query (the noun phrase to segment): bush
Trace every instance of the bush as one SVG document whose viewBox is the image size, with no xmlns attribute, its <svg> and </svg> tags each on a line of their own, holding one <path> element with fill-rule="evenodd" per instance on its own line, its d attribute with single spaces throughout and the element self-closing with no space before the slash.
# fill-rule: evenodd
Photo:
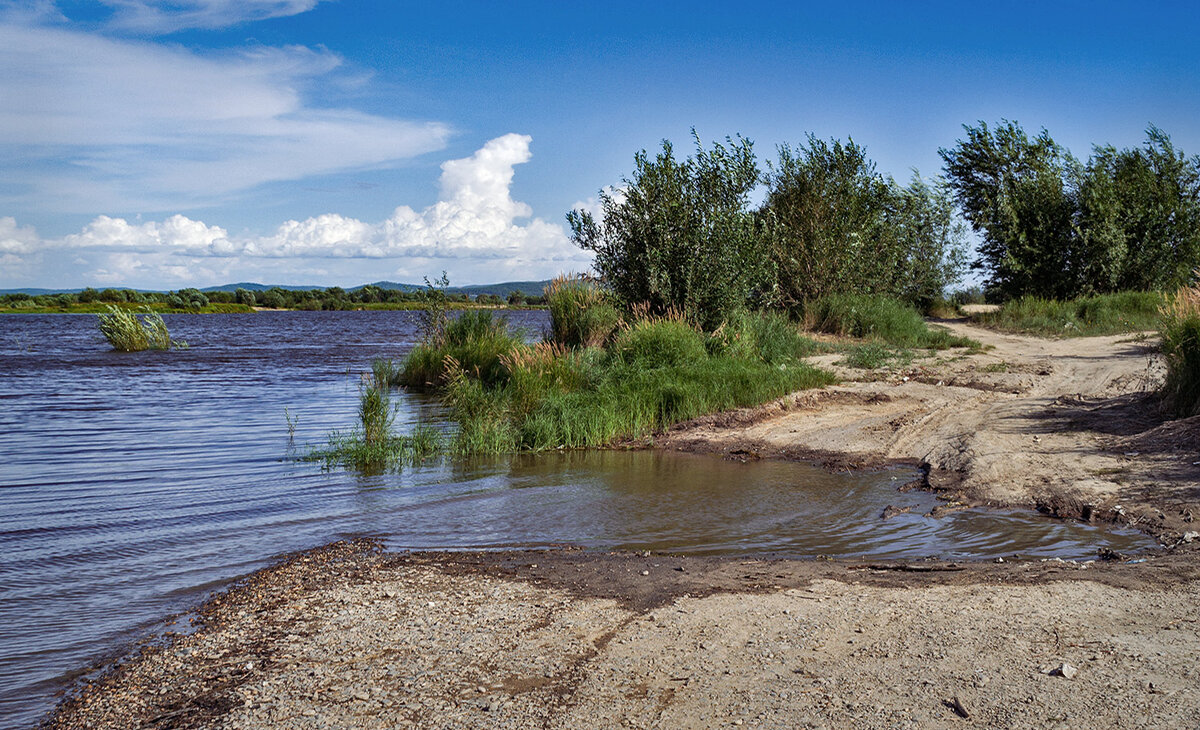
<svg viewBox="0 0 1200 730">
<path fill-rule="evenodd" d="M 805 316 L 815 330 L 837 335 L 876 340 L 897 346 L 938 349 L 979 346 L 976 342 L 964 337 L 958 337 L 940 329 L 931 329 L 920 315 L 912 306 L 887 297 L 878 296 L 841 294 L 821 298 L 805 306 Z"/>
<path fill-rule="evenodd" d="M 644 369 L 682 366 L 706 360 L 708 356 L 703 336 L 694 328 L 679 318 L 658 318 L 639 321 L 618 334 L 612 345 L 613 356 L 628 365 Z"/>
<path fill-rule="evenodd" d="M 681 162 L 675 159 L 671 143 L 664 141 L 661 152 L 652 160 L 644 150 L 636 155 L 633 177 L 624 180 L 619 194 L 609 189 L 599 192 L 603 214 L 598 221 L 590 212 L 574 210 L 567 214 L 574 243 L 595 253 L 595 269 L 616 295 L 625 303 L 645 303 L 653 315 L 676 311 L 709 330 L 718 326 L 731 312 L 745 306 L 756 294 L 770 287 L 769 265 L 755 218 L 749 209 L 749 198 L 760 177 L 751 142 L 740 138 L 704 149 L 693 129 L 697 154 Z"/>
<path fill-rule="evenodd" d="M 549 306 L 551 318 L 551 338 L 553 342 L 568 347 L 594 347 L 604 345 L 620 321 L 620 312 L 609 300 L 609 296 L 594 279 L 583 276 L 573 277 L 568 275 L 555 278 L 545 289 L 545 298 Z"/>
<path fill-rule="evenodd" d="M 1169 371 L 1162 391 L 1177 415 L 1185 417 L 1200 414 L 1200 287 L 1194 285 L 1181 288 L 1162 309 L 1162 327 L 1163 349 Z"/>
<path fill-rule="evenodd" d="M 140 351 L 150 349 L 165 350 L 173 347 L 182 348 L 187 347 L 186 343 L 171 340 L 166 326 L 160 315 L 144 308 L 141 319 L 133 312 L 109 304 L 107 314 L 98 314 L 98 326 L 100 331 L 115 350 L 125 352 Z"/>
</svg>

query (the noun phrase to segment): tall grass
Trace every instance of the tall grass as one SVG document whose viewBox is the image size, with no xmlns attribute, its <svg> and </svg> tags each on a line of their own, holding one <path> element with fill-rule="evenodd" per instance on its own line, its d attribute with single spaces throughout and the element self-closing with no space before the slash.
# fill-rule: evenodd
<svg viewBox="0 0 1200 730">
<path fill-rule="evenodd" d="M 1028 296 L 1006 302 L 998 311 L 972 314 L 972 321 L 1004 331 L 1049 336 L 1094 336 L 1153 330 L 1158 328 L 1165 301 L 1163 296 L 1156 292 L 1123 292 L 1062 301 Z"/>
<path fill-rule="evenodd" d="M 1191 416 L 1200 414 L 1200 285 L 1184 286 L 1170 297 L 1161 310 L 1163 350 L 1167 363 L 1167 376 L 1163 389 L 1164 394 L 1178 416 Z"/>
<path fill-rule="evenodd" d="M 475 376 L 449 358 L 445 397 L 459 428 L 455 449 L 467 453 L 595 447 L 650 435 L 680 421 L 731 408 L 756 405 L 797 390 L 831 383 L 833 377 L 797 360 L 812 343 L 798 335 L 794 325 L 782 326 L 786 320 L 756 321 L 748 318 L 732 326 L 714 348 L 715 337 L 700 332 L 678 317 L 649 318 L 623 328 L 605 348 L 572 349 L 556 343 L 516 347 L 502 358 L 507 378 L 489 383 Z"/>
<path fill-rule="evenodd" d="M 147 309 L 142 310 L 141 317 L 130 311 L 109 304 L 107 313 L 98 315 L 98 326 L 100 331 L 114 349 L 123 352 L 141 351 L 150 349 L 165 350 L 173 347 L 182 348 L 187 347 L 187 343 L 172 340 L 165 324 L 160 315 Z"/>
<path fill-rule="evenodd" d="M 596 280 L 581 275 L 577 276 L 566 275 L 556 277 L 544 290 L 551 317 L 551 338 L 553 342 L 569 347 L 597 347 L 606 343 L 621 322 L 621 313 L 611 301 L 611 297 Z"/>
<path fill-rule="evenodd" d="M 396 410 L 391 401 L 389 386 L 374 374 L 364 374 L 360 382 L 359 395 L 358 424 L 349 431 L 332 431 L 324 448 L 312 448 L 300 459 L 306 461 L 322 462 L 326 469 L 342 466 L 366 473 L 379 473 L 419 461 L 441 451 L 444 447 L 441 433 L 435 428 L 418 424 L 409 434 L 398 435 L 393 432 L 393 427 Z"/>
<path fill-rule="evenodd" d="M 457 318 L 448 321 L 438 339 L 420 343 L 411 350 L 404 362 L 399 382 L 410 387 L 425 388 L 440 386 L 448 382 L 450 373 L 447 367 L 447 358 L 451 358 L 467 373 L 490 384 L 506 378 L 506 372 L 500 358 L 522 343 L 522 338 L 509 331 L 507 317 L 497 316 L 487 310 L 463 311 Z"/>
<path fill-rule="evenodd" d="M 968 338 L 956 336 L 942 329 L 932 329 L 912 306 L 892 298 L 876 295 L 839 294 L 826 296 L 804 305 L 804 318 L 814 330 L 826 333 L 872 340 L 900 347 L 943 349 L 954 347 L 972 347 L 980 344 Z"/>
</svg>

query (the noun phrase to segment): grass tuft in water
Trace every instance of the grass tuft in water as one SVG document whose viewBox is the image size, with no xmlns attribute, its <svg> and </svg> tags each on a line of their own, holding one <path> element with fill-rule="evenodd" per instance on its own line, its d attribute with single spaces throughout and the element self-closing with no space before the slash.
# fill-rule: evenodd
<svg viewBox="0 0 1200 730">
<path fill-rule="evenodd" d="M 389 385 L 372 374 L 362 376 L 359 396 L 358 425 L 350 431 L 331 431 L 325 448 L 315 448 L 299 458 L 303 461 L 321 462 L 326 470 L 339 466 L 367 473 L 379 473 L 400 468 L 423 460 L 442 451 L 444 446 L 441 433 L 435 428 L 419 424 L 409 434 L 398 435 L 394 433 L 393 426 L 396 410 L 392 403 Z"/>
<path fill-rule="evenodd" d="M 166 350 L 172 348 L 186 348 L 188 343 L 171 340 L 165 323 L 160 315 L 147 309 L 143 309 L 140 317 L 133 312 L 109 304 L 107 313 L 98 315 L 98 328 L 115 351 L 132 352 L 152 349 L 157 350 Z"/>
</svg>

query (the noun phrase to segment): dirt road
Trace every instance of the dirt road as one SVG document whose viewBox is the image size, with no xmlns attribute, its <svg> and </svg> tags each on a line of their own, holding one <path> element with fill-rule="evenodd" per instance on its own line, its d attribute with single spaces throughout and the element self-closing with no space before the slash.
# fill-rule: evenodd
<svg viewBox="0 0 1200 730">
<path fill-rule="evenodd" d="M 1196 527 L 1191 518 L 1200 511 L 1200 418 L 1169 422 L 1152 390 L 1162 377 L 1162 367 L 1150 340 L 1127 336 L 1051 339 L 1004 334 L 956 322 L 943 322 L 945 327 L 983 343 L 985 352 L 952 351 L 896 372 L 878 373 L 837 367 L 838 355 L 820 359 L 847 380 L 841 385 L 798 394 L 768 406 L 699 420 L 678 427 L 658 442 L 662 447 L 745 456 L 811 458 L 836 466 L 903 461 L 928 466 L 930 487 L 948 491 L 965 503 L 1036 507 L 1064 517 L 1126 521 L 1173 542 Z"/>
</svg>

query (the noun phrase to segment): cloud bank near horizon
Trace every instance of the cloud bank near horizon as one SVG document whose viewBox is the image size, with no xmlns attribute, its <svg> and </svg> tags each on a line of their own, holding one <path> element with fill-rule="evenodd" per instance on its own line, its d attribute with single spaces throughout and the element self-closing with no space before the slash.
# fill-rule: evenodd
<svg viewBox="0 0 1200 730">
<path fill-rule="evenodd" d="M 61 263 L 62 272 L 74 270 L 85 284 L 175 288 L 258 278 L 276 283 L 346 283 L 393 278 L 417 278 L 447 270 L 457 283 L 546 278 L 567 270 L 589 270 L 592 256 L 572 245 L 563 227 L 534 216 L 529 206 L 510 197 L 515 166 L 529 161 L 531 136 L 512 133 L 490 140 L 470 157 L 443 162 L 438 202 L 420 211 L 401 204 L 385 221 L 370 223 L 333 213 L 283 223 L 269 235 L 236 237 L 223 228 L 176 214 L 159 221 L 140 222 L 100 215 L 76 233 L 57 239 L 44 239 L 12 217 L 0 217 L 0 286 L 36 286 L 29 276 L 45 267 L 50 258 Z"/>
</svg>

